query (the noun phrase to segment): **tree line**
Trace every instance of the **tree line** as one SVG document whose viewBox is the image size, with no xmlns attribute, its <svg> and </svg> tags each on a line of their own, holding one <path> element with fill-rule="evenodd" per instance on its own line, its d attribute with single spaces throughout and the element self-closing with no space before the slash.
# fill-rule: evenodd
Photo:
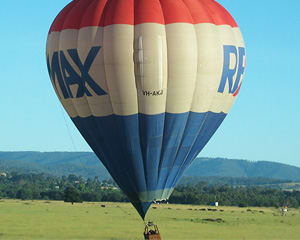
<svg viewBox="0 0 300 240">
<path fill-rule="evenodd" d="M 85 179 L 79 176 L 73 175 L 59 177 L 51 176 L 44 174 L 21 174 L 13 172 L 5 176 L 0 176 L 0 198 L 30 200 L 63 200 L 69 202 L 76 202 L 89 201 L 98 202 L 102 201 L 121 202 L 128 202 L 128 199 L 117 186 L 113 180 L 109 180 L 99 181 L 98 177 Z M 286 191 L 279 189 L 267 188 L 259 186 L 250 186 L 244 187 L 221 184 L 212 185 L 206 182 L 199 182 L 195 184 L 186 183 L 178 185 L 175 189 L 169 200 L 170 203 L 187 204 L 208 205 L 213 202 L 219 202 L 220 205 L 227 206 L 234 206 L 245 207 L 249 206 L 268 207 L 280 207 L 285 205 L 296 208 L 300 207 L 300 191 Z"/>
<path fill-rule="evenodd" d="M 249 206 L 258 207 L 278 207 L 287 206 L 297 208 L 300 206 L 300 191 L 287 191 L 278 189 L 262 187 L 260 186 L 234 187 L 227 185 L 208 185 L 204 181 L 195 185 L 180 185 L 176 187 L 169 201 L 171 203 L 206 205 L 214 202 L 218 202 L 224 206 L 234 206 L 245 207 Z"/>
</svg>

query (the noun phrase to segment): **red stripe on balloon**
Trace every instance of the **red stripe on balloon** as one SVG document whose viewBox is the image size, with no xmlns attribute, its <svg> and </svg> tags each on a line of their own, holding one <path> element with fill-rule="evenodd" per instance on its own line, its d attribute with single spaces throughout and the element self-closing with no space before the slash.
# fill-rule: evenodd
<svg viewBox="0 0 300 240">
<path fill-rule="evenodd" d="M 64 25 L 63 23 L 62 29 L 79 29 L 85 12 L 93 2 L 94 1 L 90 1 L 82 0 L 80 1 L 76 1 L 78 2 L 68 13 L 65 18 Z"/>
<path fill-rule="evenodd" d="M 76 4 L 77 2 L 78 1 L 73 1 L 67 5 L 57 16 L 52 24 L 50 28 L 49 33 L 54 32 L 59 32 L 63 30 L 63 24 L 65 20 L 65 19 L 68 14 Z M 77 0 L 79 1 L 81 0 Z"/>
<path fill-rule="evenodd" d="M 146 0 L 135 0 L 134 11 L 134 23 L 135 25 L 143 23 L 150 23 L 150 22 L 154 23 L 165 24 L 163 10 L 161 4 L 159 0 L 150 0 L 152 1 Z"/>
<path fill-rule="evenodd" d="M 56 31 L 61 31 L 65 29 L 79 29 L 83 27 L 94 26 L 107 26 L 115 24 L 120 24 L 135 25 L 143 23 L 160 23 L 158 24 L 187 23 L 195 24 L 204 23 L 211 23 L 217 25 L 229 25 L 232 27 L 238 27 L 238 26 L 232 16 L 219 4 L 213 0 L 88 0 L 74 0 L 61 11 L 54 21 L 50 29 L 49 33 Z"/>
<path fill-rule="evenodd" d="M 189 10 L 191 15 L 193 19 L 195 24 L 200 23 L 214 23 L 214 19 L 212 18 L 211 13 L 209 10 L 208 12 L 208 8 L 205 2 L 207 2 L 208 1 L 188 0 L 183 0 Z"/>
<path fill-rule="evenodd" d="M 162 8 L 165 21 L 165 24 L 169 24 L 181 22 L 184 23 L 189 23 L 194 24 L 194 21 L 188 8 L 187 9 L 187 5 L 182 1 L 166 0 L 162 0 L 161 3 Z"/>
<path fill-rule="evenodd" d="M 238 27 L 238 26 L 234 19 L 226 9 L 221 5 L 215 1 L 207 0 L 203 0 L 207 6 L 211 16 L 212 16 L 214 20 L 213 23 L 217 25 L 223 25 L 224 23 L 231 26 L 232 27 Z"/>
<path fill-rule="evenodd" d="M 103 20 L 103 25 L 101 23 L 101 26 L 105 26 L 116 24 L 123 24 L 134 25 L 134 0 L 109 0 L 105 8 L 103 16 L 104 22 Z"/>
<path fill-rule="evenodd" d="M 93 0 L 93 2 L 86 10 L 81 22 L 80 28 L 91 26 L 102 26 L 103 24 L 103 13 L 107 3 L 110 0 L 100 0 L 102 1 L 97 0 Z"/>
</svg>

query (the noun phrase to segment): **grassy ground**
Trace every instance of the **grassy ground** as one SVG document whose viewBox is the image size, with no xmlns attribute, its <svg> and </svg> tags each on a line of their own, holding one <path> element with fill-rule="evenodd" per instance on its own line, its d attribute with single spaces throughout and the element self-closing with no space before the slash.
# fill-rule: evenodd
<svg viewBox="0 0 300 240">
<path fill-rule="evenodd" d="M 76 204 L 72 205 L 67 203 L 51 201 L 34 201 L 0 200 L 0 239 L 84 239 L 127 240 L 143 240 L 144 223 L 140 220 L 136 212 L 130 204 L 116 203 L 90 203 Z M 214 207 L 218 211 L 208 211 L 206 206 L 169 205 L 153 205 L 149 212 L 147 219 L 158 223 L 163 240 L 196 239 L 213 240 L 285 240 L 300 239 L 300 210 L 290 210 L 286 216 L 281 216 L 279 209 L 269 208 L 258 208 Z M 219 218 L 219 222 L 213 221 Z M 105 208 L 100 206 L 105 204 Z"/>
</svg>

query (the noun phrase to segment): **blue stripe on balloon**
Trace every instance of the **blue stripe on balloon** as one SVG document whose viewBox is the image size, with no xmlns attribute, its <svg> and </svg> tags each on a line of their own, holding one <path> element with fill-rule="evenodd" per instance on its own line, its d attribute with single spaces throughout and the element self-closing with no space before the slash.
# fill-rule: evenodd
<svg viewBox="0 0 300 240">
<path fill-rule="evenodd" d="M 113 115 L 102 117 L 96 117 L 92 116 L 84 118 L 78 117 L 72 119 L 82 135 L 102 162 L 116 182 L 128 197 L 143 218 L 153 200 L 165 198 L 170 195 L 185 170 L 199 153 L 217 129 L 225 117 L 225 113 L 215 113 L 211 112 L 203 113 L 188 112 L 188 113 L 177 114 L 165 113 L 154 115 L 136 114 L 128 116 L 123 116 Z M 146 192 L 149 192 L 145 199 L 140 199 L 142 192 L 144 197 Z"/>
<path fill-rule="evenodd" d="M 182 131 L 182 136 L 175 155 L 171 158 L 172 162 L 168 169 L 169 169 L 169 171 L 167 175 L 167 177 L 164 182 L 164 187 L 167 188 L 171 188 L 173 184 L 174 179 L 176 178 L 182 164 L 184 163 L 194 144 L 198 135 L 199 135 L 205 121 L 207 114 L 202 114 L 191 112 L 186 116 L 186 119 L 185 124 L 181 127 Z"/>
<path fill-rule="evenodd" d="M 174 180 L 173 184 L 170 186 L 175 187 L 178 182 L 186 169 L 189 167 L 192 162 L 197 156 L 208 142 L 216 131 L 227 115 L 224 113 L 218 113 L 218 114 L 211 112 L 207 112 L 204 118 L 202 118 L 202 124 L 197 133 L 197 136 L 194 142 L 184 160 L 181 160 L 181 164 L 179 168 L 179 170 L 175 179 Z"/>
<path fill-rule="evenodd" d="M 164 125 L 165 113 L 162 114 L 152 115 L 139 114 L 139 125 L 140 137 L 141 149 L 143 158 L 142 160 L 145 166 L 144 170 L 147 188 L 146 190 L 157 190 L 157 183 L 159 167 L 159 161 L 162 148 L 163 144 L 163 135 Z"/>
<path fill-rule="evenodd" d="M 163 142 L 161 154 L 159 161 L 159 175 L 157 189 L 164 189 L 166 181 L 170 172 L 177 153 L 179 148 L 186 124 L 188 117 L 189 113 L 175 114 L 166 113 L 165 121 L 164 125 Z"/>
</svg>

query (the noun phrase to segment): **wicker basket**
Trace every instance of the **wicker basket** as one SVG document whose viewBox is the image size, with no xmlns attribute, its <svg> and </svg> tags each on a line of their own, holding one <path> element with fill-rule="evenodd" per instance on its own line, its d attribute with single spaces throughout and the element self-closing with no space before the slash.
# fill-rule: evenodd
<svg viewBox="0 0 300 240">
<path fill-rule="evenodd" d="M 144 236 L 145 240 L 161 240 L 161 238 L 157 225 L 154 225 L 154 230 L 149 230 L 149 229 L 148 225 L 146 225 L 144 233 Z"/>
</svg>

